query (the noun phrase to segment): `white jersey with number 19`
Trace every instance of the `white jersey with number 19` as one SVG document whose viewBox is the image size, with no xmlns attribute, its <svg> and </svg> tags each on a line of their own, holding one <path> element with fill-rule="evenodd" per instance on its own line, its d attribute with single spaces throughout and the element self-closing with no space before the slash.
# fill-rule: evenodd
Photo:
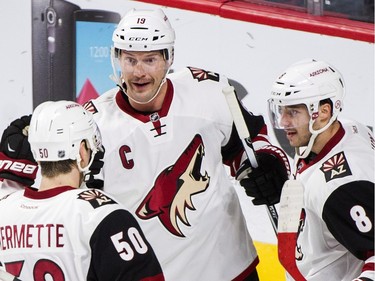
<svg viewBox="0 0 375 281">
<path fill-rule="evenodd" d="M 115 88 L 85 105 L 92 112 L 101 132 L 105 149 L 104 166 L 105 190 L 110 193 L 135 215 L 154 249 L 163 269 L 166 279 L 172 281 L 213 280 L 217 281 L 242 280 L 252 272 L 258 262 L 256 250 L 251 240 L 236 192 L 223 164 L 223 159 L 230 156 L 231 135 L 233 126 L 233 120 L 222 91 L 223 87 L 228 87 L 228 79 L 216 73 L 190 67 L 167 76 L 168 89 L 162 108 L 155 112 L 138 112 L 130 106 L 124 93 Z M 258 133 L 264 124 L 263 120 L 251 115 L 254 122 L 252 129 L 258 128 Z M 244 150 L 238 137 L 239 145 L 233 151 Z"/>
</svg>

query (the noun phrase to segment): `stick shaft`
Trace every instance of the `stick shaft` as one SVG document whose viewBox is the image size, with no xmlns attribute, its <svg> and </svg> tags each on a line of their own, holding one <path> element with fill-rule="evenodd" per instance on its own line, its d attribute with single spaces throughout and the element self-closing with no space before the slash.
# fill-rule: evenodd
<svg viewBox="0 0 375 281">
<path fill-rule="evenodd" d="M 278 253 L 279 261 L 290 275 L 297 281 L 306 281 L 306 280 L 298 269 L 296 262 L 296 255 L 295 257 L 297 243 L 300 219 L 303 206 L 303 187 L 302 183 L 296 180 L 289 180 L 284 183 L 280 201 L 280 217 L 278 231 Z"/>
<path fill-rule="evenodd" d="M 258 163 L 253 149 L 249 131 L 248 129 L 240 108 L 234 91 L 234 86 L 229 86 L 231 87 L 223 89 L 223 92 L 232 115 L 237 131 L 242 142 L 246 153 L 251 165 L 254 169 L 258 167 Z"/>
<path fill-rule="evenodd" d="M 223 89 L 223 93 L 225 97 L 233 118 L 236 129 L 243 144 L 245 152 L 249 160 L 252 167 L 257 169 L 258 163 L 254 149 L 251 140 L 249 131 L 243 116 L 235 94 L 233 85 L 228 87 Z M 270 219 L 273 229 L 277 237 L 278 218 L 278 214 L 276 209 L 274 205 L 268 205 L 267 208 L 268 215 Z"/>
</svg>

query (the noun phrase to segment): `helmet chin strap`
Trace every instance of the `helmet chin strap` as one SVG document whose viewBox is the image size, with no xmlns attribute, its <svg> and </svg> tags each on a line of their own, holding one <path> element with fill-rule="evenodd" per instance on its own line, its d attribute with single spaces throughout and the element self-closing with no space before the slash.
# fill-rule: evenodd
<svg viewBox="0 0 375 281">
<path fill-rule="evenodd" d="M 124 91 L 124 87 L 121 87 L 123 92 L 124 92 L 129 99 L 138 104 L 147 104 L 154 100 L 158 95 L 162 86 L 166 81 L 166 76 L 169 70 L 169 67 L 164 77 L 160 83 L 158 88 L 155 93 L 152 97 L 152 98 L 147 101 L 143 102 L 138 101 L 129 96 L 125 90 Z"/>
<path fill-rule="evenodd" d="M 300 149 L 301 148 L 297 147 L 295 149 L 296 154 L 295 163 L 298 163 L 298 160 L 306 158 L 310 153 L 314 143 L 317 136 L 323 132 L 333 123 L 336 118 L 335 116 L 332 116 L 328 123 L 320 129 L 316 130 L 313 129 L 313 125 L 314 121 L 310 119 L 309 126 L 309 130 L 312 135 L 311 136 L 309 140 L 308 144 L 302 154 L 300 153 Z"/>
<path fill-rule="evenodd" d="M 296 154 L 296 163 L 298 162 L 297 160 L 301 159 L 301 158 L 303 159 L 307 157 L 311 151 L 313 145 L 318 134 L 314 133 L 313 133 L 310 138 L 305 150 L 304 150 L 301 155 L 300 147 L 296 147 L 295 150 Z"/>
<path fill-rule="evenodd" d="M 81 167 L 81 163 L 82 159 L 80 155 L 78 153 L 76 160 L 79 171 L 82 173 L 83 182 L 85 182 L 89 179 L 90 171 L 89 169 L 91 165 L 93 162 L 96 152 L 97 151 L 91 150 L 91 153 L 90 160 L 86 167 Z"/>
</svg>

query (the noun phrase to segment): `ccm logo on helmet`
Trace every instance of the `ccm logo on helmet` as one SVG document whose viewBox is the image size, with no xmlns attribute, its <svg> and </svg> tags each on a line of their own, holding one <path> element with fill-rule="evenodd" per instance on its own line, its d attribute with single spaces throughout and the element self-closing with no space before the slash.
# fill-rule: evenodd
<svg viewBox="0 0 375 281">
<path fill-rule="evenodd" d="M 149 39 L 146 37 L 147 38 L 143 37 L 131 37 L 130 36 L 129 41 L 146 41 Z"/>
<path fill-rule="evenodd" d="M 7 170 L 17 172 L 21 172 L 25 174 L 33 174 L 37 168 L 38 167 L 37 165 L 29 164 L 24 164 L 24 163 L 7 160 L 0 160 L 0 171 L 5 170 Z"/>
<path fill-rule="evenodd" d="M 325 72 L 328 72 L 328 69 L 327 68 L 324 68 L 320 69 L 311 73 L 310 72 L 310 77 L 313 77 L 317 75 L 321 74 Z"/>
</svg>

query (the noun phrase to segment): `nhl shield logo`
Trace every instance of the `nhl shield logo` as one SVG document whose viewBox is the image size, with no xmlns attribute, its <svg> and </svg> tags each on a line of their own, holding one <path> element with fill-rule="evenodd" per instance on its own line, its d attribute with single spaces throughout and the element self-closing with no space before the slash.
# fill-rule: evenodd
<svg viewBox="0 0 375 281">
<path fill-rule="evenodd" d="M 65 151 L 63 150 L 59 150 L 58 153 L 58 158 L 64 158 L 65 156 Z"/>
</svg>

